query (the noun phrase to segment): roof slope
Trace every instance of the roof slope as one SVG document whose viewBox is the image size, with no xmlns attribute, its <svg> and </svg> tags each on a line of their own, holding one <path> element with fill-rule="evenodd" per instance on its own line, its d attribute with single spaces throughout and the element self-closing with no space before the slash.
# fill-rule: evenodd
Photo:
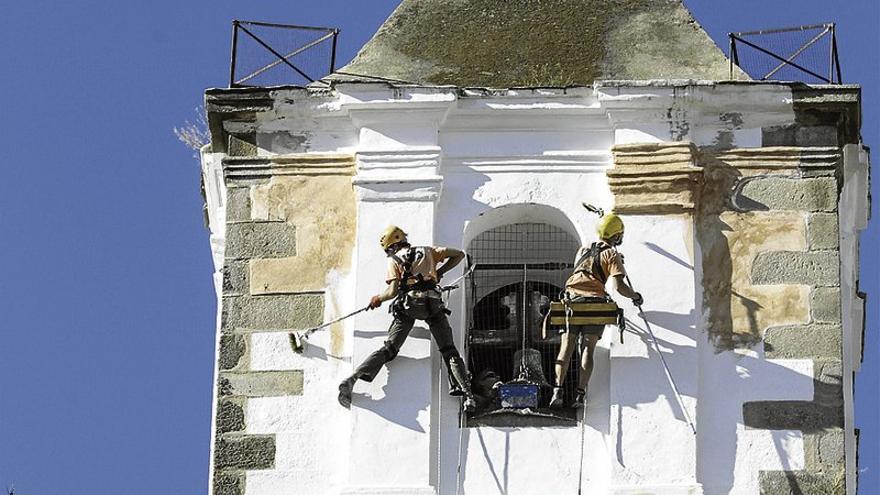
<svg viewBox="0 0 880 495">
<path fill-rule="evenodd" d="M 392 79 L 414 83 L 496 87 L 586 85 L 601 79 L 728 79 L 728 60 L 679 0 L 404 0 L 349 65 L 339 70 L 338 75 L 351 74 Z"/>
</svg>

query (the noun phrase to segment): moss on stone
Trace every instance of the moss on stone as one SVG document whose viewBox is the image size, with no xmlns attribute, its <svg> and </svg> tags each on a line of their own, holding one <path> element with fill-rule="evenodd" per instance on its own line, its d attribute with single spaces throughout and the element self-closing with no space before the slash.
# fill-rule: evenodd
<svg viewBox="0 0 880 495">
<path fill-rule="evenodd" d="M 422 83 L 491 87 L 587 85 L 598 79 L 635 79 L 668 78 L 721 79 L 727 78 L 728 63 L 721 52 L 678 0 L 404 0 L 357 56 L 342 72 Z"/>
</svg>

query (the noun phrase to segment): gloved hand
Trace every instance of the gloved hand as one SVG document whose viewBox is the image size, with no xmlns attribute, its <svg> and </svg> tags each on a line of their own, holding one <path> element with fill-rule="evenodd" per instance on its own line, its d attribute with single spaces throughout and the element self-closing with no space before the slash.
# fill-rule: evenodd
<svg viewBox="0 0 880 495">
<path fill-rule="evenodd" d="M 370 300 L 368 307 L 371 310 L 377 308 L 381 306 L 382 302 L 379 296 L 378 295 L 374 295 Z"/>
<path fill-rule="evenodd" d="M 638 307 L 642 306 L 644 302 L 644 300 L 641 294 L 640 293 L 636 293 L 634 298 L 633 296 L 632 300 L 633 304 Z"/>
</svg>

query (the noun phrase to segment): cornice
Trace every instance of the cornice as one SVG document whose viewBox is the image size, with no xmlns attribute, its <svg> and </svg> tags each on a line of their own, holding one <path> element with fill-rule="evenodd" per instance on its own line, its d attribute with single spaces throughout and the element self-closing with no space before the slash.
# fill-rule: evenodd
<svg viewBox="0 0 880 495">
<path fill-rule="evenodd" d="M 614 212 L 628 214 L 656 214 L 689 213 L 695 209 L 702 176 L 702 169 L 696 165 L 698 151 L 694 144 L 687 142 L 674 142 L 672 143 L 646 143 L 619 145 L 612 148 L 614 167 L 606 172 L 611 190 L 615 199 Z"/>
<path fill-rule="evenodd" d="M 351 154 L 304 153 L 300 154 L 288 154 L 268 156 L 227 157 L 223 159 L 223 165 L 224 177 L 229 180 L 263 179 L 278 176 L 353 176 L 355 172 L 355 157 Z"/>
</svg>

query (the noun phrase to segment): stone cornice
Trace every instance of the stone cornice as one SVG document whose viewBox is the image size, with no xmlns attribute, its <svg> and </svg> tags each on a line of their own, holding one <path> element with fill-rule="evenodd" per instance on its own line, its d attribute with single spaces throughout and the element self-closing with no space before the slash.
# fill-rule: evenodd
<svg viewBox="0 0 880 495">
<path fill-rule="evenodd" d="M 697 149 L 692 143 L 682 142 L 672 143 L 647 143 L 618 145 L 612 148 L 615 166 L 606 172 L 611 190 L 615 198 L 614 212 L 629 214 L 660 214 L 692 212 L 696 205 L 699 188 L 702 178 L 702 169 L 696 165 Z"/>
<path fill-rule="evenodd" d="M 355 171 L 355 155 L 347 154 L 304 153 L 302 154 L 288 154 L 263 157 L 258 156 L 238 157 L 226 157 L 223 161 L 224 177 L 228 180 L 264 179 L 276 176 L 353 176 Z"/>
<path fill-rule="evenodd" d="M 708 150 L 702 152 L 703 158 L 714 159 L 741 170 L 789 170 L 798 171 L 808 174 L 812 173 L 833 172 L 840 164 L 842 156 L 839 147 L 800 147 L 778 146 L 776 147 L 744 148 L 725 150 L 715 152 Z"/>
</svg>

